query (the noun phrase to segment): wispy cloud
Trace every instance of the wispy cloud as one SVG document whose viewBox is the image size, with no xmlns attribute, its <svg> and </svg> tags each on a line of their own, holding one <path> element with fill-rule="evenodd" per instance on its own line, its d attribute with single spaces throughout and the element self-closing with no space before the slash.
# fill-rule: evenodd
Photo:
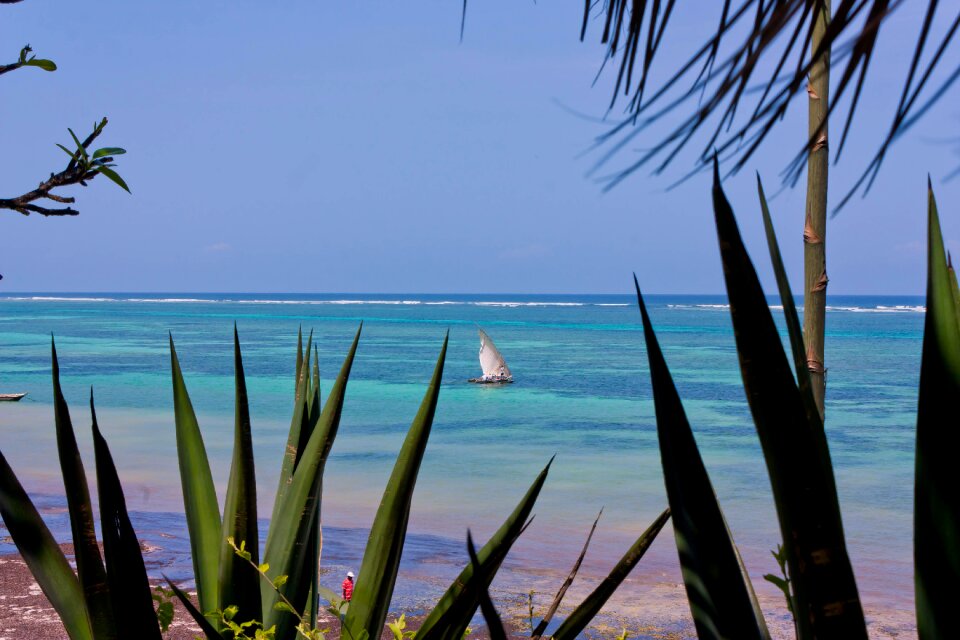
<svg viewBox="0 0 960 640">
<path fill-rule="evenodd" d="M 205 246 L 203 250 L 207 253 L 220 253 L 228 251 L 232 249 L 231 245 L 225 242 L 217 242 L 210 245 Z"/>
</svg>

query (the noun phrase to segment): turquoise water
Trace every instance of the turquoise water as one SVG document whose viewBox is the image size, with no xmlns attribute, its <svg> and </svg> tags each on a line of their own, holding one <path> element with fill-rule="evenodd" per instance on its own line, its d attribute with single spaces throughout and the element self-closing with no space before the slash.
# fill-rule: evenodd
<svg viewBox="0 0 960 640">
<path fill-rule="evenodd" d="M 233 385 L 232 326 L 238 323 L 251 402 L 262 514 L 268 512 L 291 412 L 297 327 L 313 331 L 320 350 L 321 375 L 329 385 L 361 320 L 364 324 L 339 435 L 326 471 L 324 525 L 343 532 L 348 544 L 330 560 L 348 566 L 358 555 L 397 450 L 421 399 L 447 328 L 451 342 L 435 424 L 417 487 L 410 527 L 423 549 L 441 549 L 450 566 L 469 526 L 481 540 L 501 522 L 551 455 L 558 454 L 531 526 L 510 559 L 528 583 L 547 583 L 570 566 L 599 507 L 605 512 L 583 571 L 587 577 L 601 575 L 665 505 L 645 352 L 635 302 L 629 296 L 289 295 L 6 294 L 0 297 L 0 392 L 30 392 L 22 403 L 0 405 L 0 447 L 33 493 L 61 494 L 53 437 L 49 350 L 50 333 L 56 334 L 63 383 L 78 429 L 90 424 L 85 408 L 91 384 L 96 395 L 100 423 L 118 461 L 130 504 L 143 526 L 182 535 L 181 504 L 174 443 L 167 334 L 173 335 L 222 495 L 232 446 Z M 912 610 L 912 484 L 915 410 L 923 318 L 922 298 L 834 298 L 830 300 L 827 341 L 828 387 L 827 427 L 853 561 L 867 607 L 876 610 Z M 768 481 L 742 389 L 728 312 L 720 296 L 654 296 L 649 300 L 652 317 L 731 528 L 763 593 L 762 574 L 776 570 L 768 551 L 779 538 Z M 491 333 L 515 374 L 516 384 L 499 387 L 470 385 L 465 380 L 478 374 L 476 323 Z M 637 589 L 680 582 L 672 536 L 666 530 L 635 573 Z M 426 561 L 407 564 L 410 574 L 446 574 Z"/>
</svg>

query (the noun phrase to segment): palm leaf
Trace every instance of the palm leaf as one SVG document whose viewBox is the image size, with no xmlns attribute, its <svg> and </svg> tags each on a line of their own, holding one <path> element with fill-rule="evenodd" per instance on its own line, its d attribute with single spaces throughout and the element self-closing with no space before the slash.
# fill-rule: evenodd
<svg viewBox="0 0 960 640">
<path fill-rule="evenodd" d="M 462 640 L 464 633 L 479 605 L 477 583 L 479 579 L 472 564 L 468 564 L 453 582 L 420 626 L 417 633 L 418 640 Z M 482 566 L 491 568 L 485 574 L 488 586 L 506 557 L 512 545 L 523 531 L 545 481 L 553 461 L 553 457 L 535 479 L 513 511 L 477 554 Z"/>
<path fill-rule="evenodd" d="M 242 622 L 261 619 L 260 576 L 246 560 L 238 556 L 230 545 L 226 543 L 227 538 L 233 538 L 237 544 L 244 542 L 251 555 L 251 562 L 259 565 L 259 542 L 257 520 L 256 482 L 249 407 L 241 351 L 236 325 L 234 329 L 235 390 L 236 401 L 233 457 L 225 501 L 221 537 L 219 588 L 219 608 L 223 610 L 232 605 L 239 608 L 233 620 Z"/>
<path fill-rule="evenodd" d="M 800 638 L 825 637 L 866 638 L 865 620 L 844 539 L 842 522 L 827 441 L 819 415 L 811 415 L 794 379 L 775 324 L 755 271 L 741 239 L 733 213 L 720 185 L 718 168 L 715 161 L 713 197 L 717 231 L 743 382 L 770 477 L 797 602 L 797 617 Z"/>
<path fill-rule="evenodd" d="M 960 587 L 960 495 L 957 491 L 954 427 L 957 399 L 960 395 L 960 327 L 955 292 L 955 280 L 951 278 L 945 257 L 937 207 L 932 190 L 928 187 L 928 269 L 926 311 L 918 403 L 915 496 L 915 578 L 918 633 L 921 640 L 950 637 L 955 631 L 955 609 Z"/>
<path fill-rule="evenodd" d="M 660 514 L 657 518 L 634 543 L 608 575 L 595 589 L 564 621 L 552 636 L 553 640 L 574 640 L 586 627 L 598 613 L 640 560 L 670 517 L 670 508 Z"/>
<path fill-rule="evenodd" d="M 699 638 L 728 638 L 769 640 L 770 636 L 745 569 L 740 558 L 712 486 L 683 407 L 652 326 L 640 289 L 635 279 L 638 302 L 642 318 L 655 404 L 658 437 L 665 484 L 671 510 L 679 558 L 692 615 Z"/>
<path fill-rule="evenodd" d="M 93 640 L 93 634 L 83 591 L 77 578 L 55 540 L 1 452 L 0 454 L 0 515 L 18 550 L 43 592 L 62 621 L 70 640 Z"/>
<path fill-rule="evenodd" d="M 792 100 L 805 92 L 810 74 L 825 58 L 842 70 L 825 121 L 841 103 L 849 106 L 835 153 L 838 160 L 860 104 L 859 99 L 881 31 L 902 3 L 885 0 L 840 0 L 831 6 L 827 0 L 727 0 L 715 4 L 720 18 L 715 31 L 694 44 L 689 56 L 660 56 L 664 63 L 658 73 L 652 72 L 654 59 L 668 39 L 667 28 L 677 1 L 651 1 L 611 0 L 601 5 L 602 43 L 606 45 L 603 61 L 615 60 L 616 75 L 611 108 L 621 92 L 627 97 L 626 116 L 599 140 L 610 145 L 598 164 L 606 163 L 643 132 L 652 132 L 654 138 L 637 159 L 608 178 L 610 187 L 642 167 L 654 164 L 656 173 L 665 170 L 683 150 L 700 140 L 697 171 L 707 169 L 714 148 L 734 161 L 733 172 L 743 168 L 784 116 Z M 862 185 L 870 186 L 891 146 L 946 94 L 960 76 L 960 70 L 945 54 L 960 28 L 960 13 L 952 8 L 937 17 L 938 0 L 927 0 L 924 18 L 914 32 L 916 44 L 903 79 L 899 102 L 888 128 L 876 130 L 878 149 L 840 206 Z M 818 128 L 798 151 L 784 173 L 786 183 L 795 184 L 805 166 L 807 155 L 824 131 Z M 826 11 L 829 23 L 817 47 L 813 43 L 811 23 Z M 581 40 L 590 20 L 593 0 L 585 0 Z M 932 51 L 929 46 L 932 24 L 944 24 Z M 648 88 L 647 78 L 655 76 L 665 78 L 657 87 Z M 727 56 L 717 56 L 722 47 Z M 749 114 L 737 120 L 737 113 Z M 679 6 L 696 7 L 691 2 Z"/>
<path fill-rule="evenodd" d="M 365 631 L 370 638 L 380 638 L 393 591 L 402 553 L 416 479 L 430 433 L 439 394 L 448 340 L 448 334 L 444 341 L 432 378 L 421 405 L 404 442 L 389 480 L 372 526 L 357 581 L 357 585 L 344 621 L 345 632 L 356 639 Z"/>
<path fill-rule="evenodd" d="M 190 536 L 192 558 L 200 608 L 208 615 L 212 624 L 218 624 L 214 612 L 218 608 L 219 564 L 221 548 L 223 544 L 220 512 L 208 459 L 196 416 L 184 381 L 172 337 L 170 341 L 172 381 L 178 458 L 186 517 Z"/>
<path fill-rule="evenodd" d="M 87 480 L 67 404 L 62 392 L 59 376 L 59 366 L 55 342 L 51 337 L 51 352 L 54 408 L 58 452 L 70 519 L 78 576 L 83 589 L 94 635 L 105 640 L 117 637 L 113 621 L 107 577 L 96 536 L 93 515 Z"/>
<path fill-rule="evenodd" d="M 117 634 L 121 638 L 132 638 L 161 640 L 162 638 L 138 538 L 129 519 L 121 484 L 108 446 L 99 429 L 96 417 L 92 391 L 90 400 L 101 525 L 108 580 Z"/>
</svg>

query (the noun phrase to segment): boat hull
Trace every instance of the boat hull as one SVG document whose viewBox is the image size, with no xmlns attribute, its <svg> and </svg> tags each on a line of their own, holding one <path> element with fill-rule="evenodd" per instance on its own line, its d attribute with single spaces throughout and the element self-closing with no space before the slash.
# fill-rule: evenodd
<svg viewBox="0 0 960 640">
<path fill-rule="evenodd" d="M 28 394 L 24 393 L 17 393 L 15 394 L 0 394 L 0 402 L 15 402 L 20 400 Z"/>
<path fill-rule="evenodd" d="M 492 384 L 496 385 L 503 384 L 509 384 L 513 383 L 513 379 L 492 379 L 476 378 L 472 378 L 467 381 L 471 383 L 482 384 Z"/>
</svg>

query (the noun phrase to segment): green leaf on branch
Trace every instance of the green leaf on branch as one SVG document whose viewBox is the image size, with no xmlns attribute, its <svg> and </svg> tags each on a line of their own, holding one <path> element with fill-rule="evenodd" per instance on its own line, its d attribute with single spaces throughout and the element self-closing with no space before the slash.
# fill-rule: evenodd
<svg viewBox="0 0 960 640">
<path fill-rule="evenodd" d="M 26 57 L 33 51 L 29 44 L 21 49 L 19 56 L 19 64 L 22 66 L 33 66 L 38 67 L 47 71 L 54 71 L 58 68 L 53 61 L 45 59 L 38 59 L 34 56 Z"/>
<path fill-rule="evenodd" d="M 57 68 L 56 64 L 52 61 L 47 59 L 40 59 L 32 58 L 21 63 L 25 66 L 32 66 L 37 67 L 49 72 L 54 72 Z"/>
<path fill-rule="evenodd" d="M 75 159 L 76 155 L 76 151 L 71 151 L 63 145 L 58 143 L 57 142 L 56 146 L 63 150 L 68 155 L 72 158 L 70 159 Z"/>
<path fill-rule="evenodd" d="M 77 146 L 77 149 L 81 154 L 85 162 L 89 159 L 88 154 L 84 146 L 73 131 L 68 127 L 68 131 L 73 139 Z"/>
<path fill-rule="evenodd" d="M 92 158 L 97 159 L 108 156 L 122 155 L 126 153 L 125 149 L 113 147 L 106 147 L 97 150 L 93 153 Z"/>
<path fill-rule="evenodd" d="M 105 166 L 98 166 L 96 170 L 129 193 L 131 192 L 127 184 L 115 171 Z"/>
</svg>

